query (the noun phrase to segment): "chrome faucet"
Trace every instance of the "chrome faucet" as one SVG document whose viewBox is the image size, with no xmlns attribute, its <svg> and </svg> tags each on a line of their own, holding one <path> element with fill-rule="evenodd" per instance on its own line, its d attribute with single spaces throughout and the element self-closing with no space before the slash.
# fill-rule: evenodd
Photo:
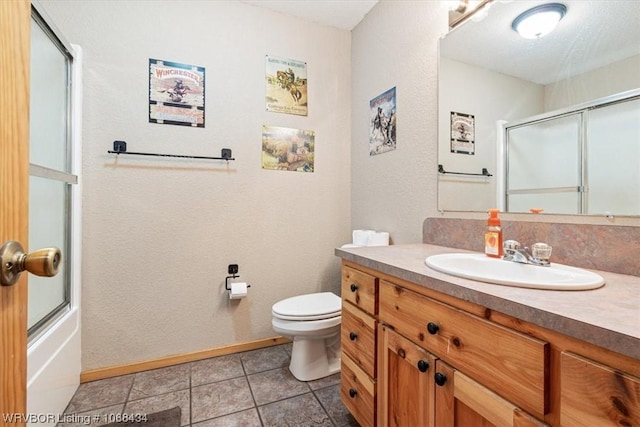
<svg viewBox="0 0 640 427">
<path fill-rule="evenodd" d="M 552 247 L 545 243 L 535 243 L 530 251 L 528 247 L 522 247 L 519 242 L 512 240 L 506 240 L 503 245 L 503 252 L 504 250 L 503 260 L 539 266 L 549 266 Z"/>
</svg>

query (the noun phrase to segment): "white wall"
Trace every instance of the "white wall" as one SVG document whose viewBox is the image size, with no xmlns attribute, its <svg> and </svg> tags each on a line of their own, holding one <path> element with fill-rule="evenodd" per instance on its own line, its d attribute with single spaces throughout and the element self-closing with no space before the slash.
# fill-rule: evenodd
<svg viewBox="0 0 640 427">
<path fill-rule="evenodd" d="M 439 175 L 439 208 L 446 210 L 467 210 L 484 211 L 497 207 L 496 192 L 497 169 L 496 165 L 498 138 L 497 132 L 499 119 L 509 121 L 542 113 L 544 104 L 544 87 L 527 81 L 479 67 L 440 57 L 439 90 L 439 111 L 446 113 L 439 116 L 438 153 L 439 162 L 447 171 L 480 173 L 484 167 L 494 176 L 490 178 L 449 175 Z M 446 112 L 457 112 L 475 115 L 475 155 L 450 153 L 450 119 Z"/>
<path fill-rule="evenodd" d="M 332 250 L 351 239 L 350 208 L 350 69 L 351 45 L 349 32 L 307 22 L 234 1 L 163 2 L 147 1 L 45 1 L 43 6 L 68 39 L 84 48 L 83 237 L 82 370 L 116 365 L 276 336 L 271 327 L 271 305 L 278 300 L 297 294 L 327 290 L 339 291 L 339 262 Z M 206 127 L 202 129 L 148 123 L 148 58 L 156 58 L 206 67 Z M 265 55 L 269 54 L 308 62 L 309 117 L 265 112 Z M 261 170 L 261 126 L 265 124 L 315 130 L 315 173 L 307 173 Z M 219 156 L 221 147 L 233 148 L 234 163 L 107 155 L 116 139 L 126 140 L 131 151 Z M 240 280 L 251 283 L 250 297 L 230 305 L 223 291 L 229 263 L 240 265 Z"/>
<path fill-rule="evenodd" d="M 370 228 L 389 231 L 393 243 L 414 243 L 422 240 L 422 223 L 424 218 L 437 212 L 437 86 L 437 39 L 447 28 L 448 10 L 438 1 L 391 1 L 381 0 L 352 32 L 352 128 L 351 135 L 352 175 L 352 228 Z M 368 148 L 369 122 L 369 100 L 396 86 L 397 108 L 397 150 L 370 157 Z"/>
</svg>

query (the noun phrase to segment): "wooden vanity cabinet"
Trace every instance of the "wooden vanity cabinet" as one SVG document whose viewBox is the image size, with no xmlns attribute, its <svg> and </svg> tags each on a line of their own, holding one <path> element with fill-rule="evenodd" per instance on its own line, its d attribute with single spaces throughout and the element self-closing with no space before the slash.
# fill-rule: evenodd
<svg viewBox="0 0 640 427">
<path fill-rule="evenodd" d="M 342 400 L 361 426 L 398 427 L 481 427 L 503 426 L 526 427 L 602 427 L 615 426 L 640 427 L 640 361 L 612 351 L 480 306 L 350 262 L 343 262 Z M 351 342 L 351 332 L 362 338 L 362 343 Z M 362 354 L 370 351 L 373 341 L 375 350 L 374 356 Z"/>
<path fill-rule="evenodd" d="M 341 349 L 341 399 L 354 417 L 362 427 L 376 426 L 376 401 L 377 337 L 378 279 L 371 275 L 347 266 L 343 266 L 341 291 L 342 297 Z"/>
<path fill-rule="evenodd" d="M 411 291 L 386 281 L 381 281 L 379 293 L 380 297 L 379 318 L 381 322 L 392 325 L 397 332 L 412 340 L 441 359 L 447 362 L 539 418 L 543 420 L 547 405 L 545 390 L 547 383 L 546 363 L 548 359 L 548 344 L 542 341 L 522 334 Z"/>
</svg>

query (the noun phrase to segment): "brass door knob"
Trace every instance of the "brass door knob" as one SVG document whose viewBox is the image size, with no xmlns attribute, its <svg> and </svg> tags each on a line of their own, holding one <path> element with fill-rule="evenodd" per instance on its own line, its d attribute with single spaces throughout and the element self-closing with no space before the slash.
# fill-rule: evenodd
<svg viewBox="0 0 640 427">
<path fill-rule="evenodd" d="M 61 250 L 55 247 L 42 249 L 26 254 L 20 243 L 15 241 L 7 241 L 0 249 L 0 284 L 4 286 L 9 286 L 16 283 L 22 271 L 27 271 L 38 276 L 51 277 L 58 273 L 61 261 Z"/>
</svg>

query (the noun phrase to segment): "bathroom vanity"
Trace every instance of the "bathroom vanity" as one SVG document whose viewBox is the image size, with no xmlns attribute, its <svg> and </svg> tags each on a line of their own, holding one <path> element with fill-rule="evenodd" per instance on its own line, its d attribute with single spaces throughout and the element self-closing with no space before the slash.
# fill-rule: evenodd
<svg viewBox="0 0 640 427">
<path fill-rule="evenodd" d="M 563 291 L 528 289 L 484 283 L 452 276 L 430 269 L 423 261 L 431 255 L 466 251 L 428 244 L 336 249 L 336 255 L 342 258 L 342 297 L 343 301 L 341 399 L 362 426 L 594 426 L 640 426 L 640 277 L 598 271 L 606 281 L 605 287 L 583 291 Z"/>
</svg>

